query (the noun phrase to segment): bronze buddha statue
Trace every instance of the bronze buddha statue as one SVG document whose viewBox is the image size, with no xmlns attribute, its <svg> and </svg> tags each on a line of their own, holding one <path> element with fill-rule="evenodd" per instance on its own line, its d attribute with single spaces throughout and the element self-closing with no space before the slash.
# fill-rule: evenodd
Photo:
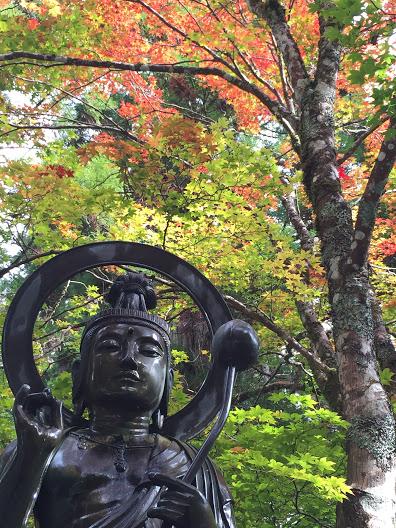
<svg viewBox="0 0 396 528">
<path fill-rule="evenodd" d="M 89 417 L 87 424 L 64 428 L 61 403 L 47 390 L 33 394 L 28 385 L 23 385 L 16 397 L 14 409 L 17 438 L 3 453 L 0 477 L 0 527 L 5 528 L 21 528 L 32 511 L 38 528 L 157 528 L 163 526 L 174 526 L 180 528 L 231 528 L 235 526 L 231 508 L 231 498 L 222 476 L 210 460 L 206 458 L 192 485 L 182 481 L 195 455 L 195 450 L 184 442 L 161 435 L 161 425 L 166 415 L 172 383 L 169 326 L 161 317 L 147 313 L 156 306 L 156 296 L 149 280 L 143 274 L 126 274 L 115 281 L 107 298 L 111 308 L 101 312 L 89 321 L 82 337 L 80 358 L 73 366 L 73 399 L 76 424 L 81 423 L 80 418 L 87 409 Z"/>
</svg>

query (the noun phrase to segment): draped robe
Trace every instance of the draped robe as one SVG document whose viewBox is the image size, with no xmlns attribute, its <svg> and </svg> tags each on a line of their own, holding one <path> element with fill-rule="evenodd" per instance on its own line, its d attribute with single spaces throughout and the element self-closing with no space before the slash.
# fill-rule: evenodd
<svg viewBox="0 0 396 528">
<path fill-rule="evenodd" d="M 42 481 L 34 508 L 35 517 L 38 528 L 159 528 L 163 526 L 163 520 L 147 518 L 147 511 L 156 504 L 159 498 L 161 488 L 152 484 L 146 475 L 151 472 L 163 473 L 175 478 L 181 478 L 187 471 L 196 450 L 185 443 L 157 435 L 157 441 L 152 449 L 142 461 L 138 471 L 119 473 L 115 470 L 111 447 L 104 445 L 98 445 L 88 442 L 88 447 L 81 449 L 75 434 L 69 432 L 52 455 L 50 463 L 43 467 Z M 212 508 L 218 528 L 235 528 L 235 523 L 232 515 L 230 494 L 222 476 L 212 462 L 207 458 L 197 475 L 194 484 L 207 499 Z M 132 449 L 128 454 L 133 466 L 134 453 Z"/>
</svg>

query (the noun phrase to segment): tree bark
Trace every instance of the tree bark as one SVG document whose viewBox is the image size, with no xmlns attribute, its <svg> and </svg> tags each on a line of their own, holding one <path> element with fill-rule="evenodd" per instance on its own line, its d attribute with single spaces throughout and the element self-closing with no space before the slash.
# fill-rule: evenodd
<svg viewBox="0 0 396 528">
<path fill-rule="evenodd" d="M 396 348 L 388 331 L 383 320 L 381 307 L 379 301 L 376 296 L 374 291 L 371 288 L 370 293 L 371 307 L 373 316 L 374 330 L 374 341 L 377 359 L 382 370 L 383 369 L 388 368 L 394 375 L 388 387 L 386 387 L 388 393 L 390 397 L 396 397 Z"/>
<path fill-rule="evenodd" d="M 335 96 L 335 84 L 340 52 L 340 46 L 321 37 L 320 56 L 315 80 L 305 91 L 302 101 L 301 138 L 305 186 L 312 202 L 316 216 L 317 231 L 322 245 L 322 260 L 327 273 L 340 385 L 343 405 L 343 415 L 350 423 L 346 447 L 348 457 L 347 480 L 354 494 L 338 508 L 337 528 L 390 528 L 395 526 L 396 518 L 395 485 L 395 423 L 386 392 L 380 382 L 375 351 L 374 326 L 367 261 L 351 266 L 351 256 L 355 248 L 353 223 L 350 207 L 343 198 L 337 171 L 334 135 L 334 122 L 333 111 Z"/>
</svg>

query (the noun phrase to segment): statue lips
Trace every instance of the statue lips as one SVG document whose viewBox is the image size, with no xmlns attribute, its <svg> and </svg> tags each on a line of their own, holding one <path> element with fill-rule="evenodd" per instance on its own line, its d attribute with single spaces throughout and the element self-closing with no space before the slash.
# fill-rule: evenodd
<svg viewBox="0 0 396 528">
<path fill-rule="evenodd" d="M 140 376 L 136 370 L 132 371 L 128 370 L 129 371 L 123 371 L 115 377 L 120 380 L 123 381 L 136 382 L 140 382 L 141 380 Z"/>
</svg>

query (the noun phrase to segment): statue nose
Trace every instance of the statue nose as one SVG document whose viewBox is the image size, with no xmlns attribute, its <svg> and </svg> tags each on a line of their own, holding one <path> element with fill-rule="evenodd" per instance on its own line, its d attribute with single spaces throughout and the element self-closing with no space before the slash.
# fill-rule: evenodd
<svg viewBox="0 0 396 528">
<path fill-rule="evenodd" d="M 136 358 L 135 356 L 137 352 L 137 344 L 134 342 L 126 342 L 124 348 L 122 360 L 123 363 L 128 365 L 129 366 L 136 366 L 137 364 Z"/>
</svg>

